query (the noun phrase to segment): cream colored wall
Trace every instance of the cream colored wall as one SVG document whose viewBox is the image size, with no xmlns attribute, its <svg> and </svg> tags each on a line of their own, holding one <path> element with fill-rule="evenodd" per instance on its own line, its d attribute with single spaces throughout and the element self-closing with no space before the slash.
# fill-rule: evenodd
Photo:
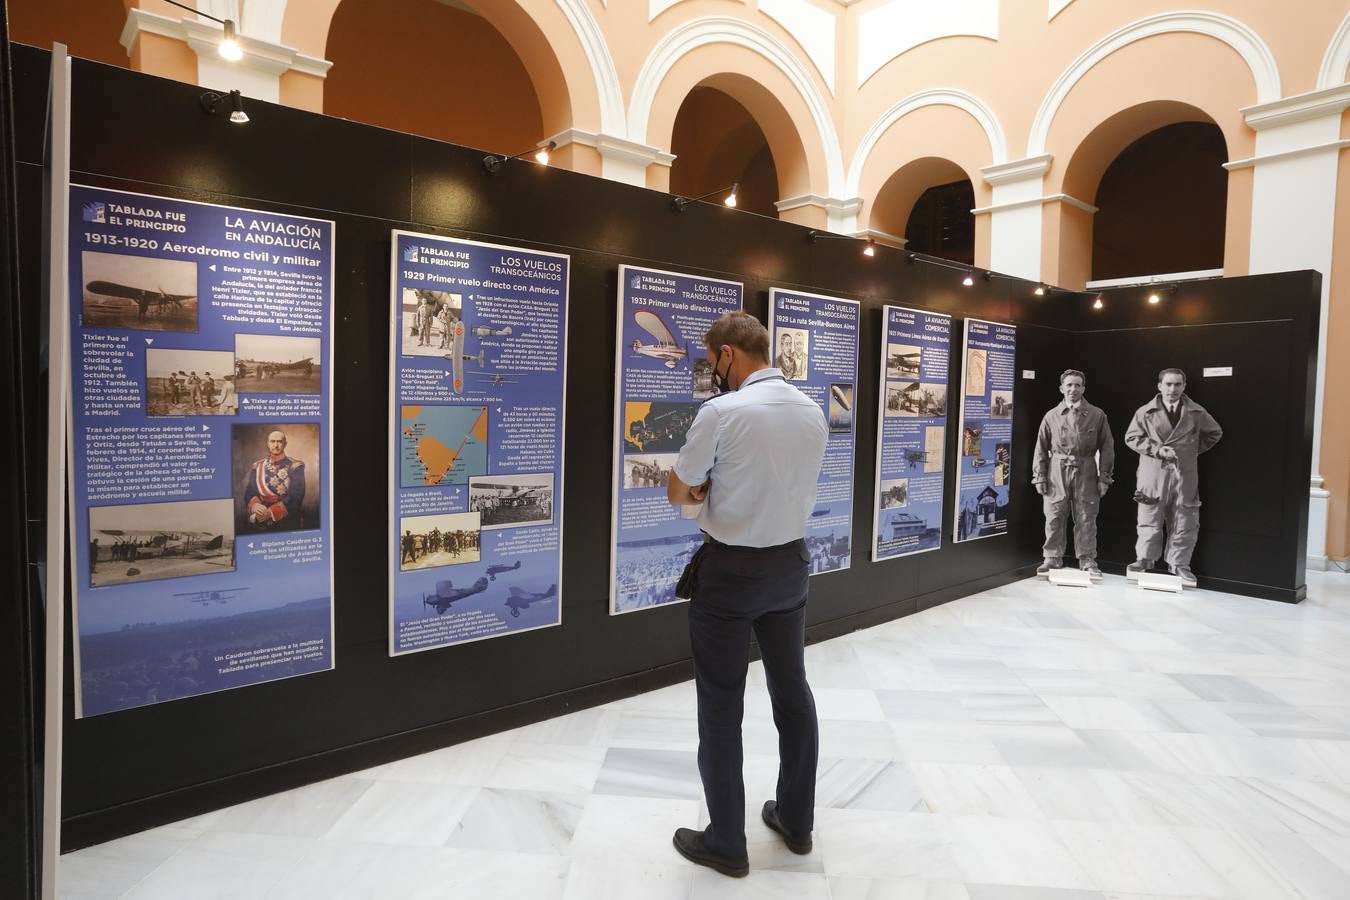
<svg viewBox="0 0 1350 900">
<path fill-rule="evenodd" d="M 1051 19 L 1042 0 L 1003 0 L 996 21 L 962 21 L 950 5 L 915 5 L 906 0 L 676 0 L 653 18 L 647 0 L 468 0 L 509 43 L 530 75 L 546 134 L 565 134 L 554 164 L 665 189 L 669 184 L 668 155 L 677 112 L 690 91 L 701 84 L 723 90 L 750 111 L 768 139 L 777 170 L 780 199 L 800 198 L 781 218 L 842 231 L 894 230 L 934 172 L 959 170 L 971 178 L 977 198 L 977 263 L 1008 258 L 1006 247 L 1017 245 L 1021 270 L 1075 288 L 1091 273 L 1092 215 L 1060 194 L 1091 204 L 1104 167 L 1134 138 L 1173 121 L 1213 121 L 1225 134 L 1230 162 L 1258 157 L 1258 140 L 1244 109 L 1345 82 L 1344 70 L 1318 81 L 1327 54 L 1335 34 L 1350 42 L 1345 0 L 1304 0 L 1293 7 L 1261 0 L 1210 0 L 1200 12 L 1175 0 L 1072 0 Z M 1342 150 L 1337 199 L 1331 272 L 1321 468 L 1331 495 L 1327 547 L 1330 557 L 1350 557 L 1350 362 L 1341 350 L 1350 335 L 1350 152 Z M 247 21 L 249 3 L 285 4 L 277 33 L 254 38 L 323 60 L 337 0 L 240 0 Z M 1270 232 L 1271 223 L 1253 222 L 1260 163 L 1230 171 L 1224 268 L 1232 276 L 1251 270 L 1253 230 Z M 145 32 L 128 50 L 132 68 L 193 81 L 197 56 L 182 40 Z M 9 0 L 11 14 L 34 44 L 66 39 L 106 49 L 109 41 L 73 29 L 47 0 Z M 299 63 L 278 78 L 280 101 L 311 109 L 322 108 L 323 71 Z M 1036 219 L 998 217 L 1009 203 L 1036 206 L 1041 229 L 1009 233 L 1007 223 Z M 1047 124 L 1053 90 L 1094 47 L 1100 60 L 1082 70 Z M 901 50 L 858 84 L 860 53 L 888 45 Z M 1051 157 L 1026 171 L 986 170 L 1040 153 Z M 180 15 L 160 0 L 126 0 L 126 5 L 171 17 Z M 1340 113 L 1339 99 L 1321 95 L 1320 115 Z M 910 47 L 909 35 L 928 28 L 937 37 Z M 875 24 L 890 11 L 905 12 L 885 30 Z M 366 77 L 379 78 L 378 59 L 362 62 Z M 987 36 L 942 34 L 969 28 Z"/>
</svg>

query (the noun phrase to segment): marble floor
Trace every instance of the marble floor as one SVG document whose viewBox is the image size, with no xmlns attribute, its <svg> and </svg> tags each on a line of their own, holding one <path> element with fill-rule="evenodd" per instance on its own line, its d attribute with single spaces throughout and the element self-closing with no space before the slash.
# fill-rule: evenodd
<svg viewBox="0 0 1350 900">
<path fill-rule="evenodd" d="M 509 900 L 788 898 L 850 900 L 1140 900 L 1144 898 L 1350 898 L 1350 575 L 1310 573 L 1310 598 L 1296 606 L 1201 591 L 1175 595 L 1139 592 L 1119 577 L 1088 590 L 1024 581 L 808 648 L 808 666 L 821 717 L 822 745 L 814 853 L 795 857 L 760 822 L 756 811 L 774 783 L 776 743 L 761 668 L 752 665 L 744 729 L 751 875 L 736 881 L 686 863 L 670 847 L 671 832 L 705 817 L 695 762 L 694 692 L 688 683 L 245 804 L 63 856 L 61 894 L 64 898 L 439 898 Z"/>
</svg>

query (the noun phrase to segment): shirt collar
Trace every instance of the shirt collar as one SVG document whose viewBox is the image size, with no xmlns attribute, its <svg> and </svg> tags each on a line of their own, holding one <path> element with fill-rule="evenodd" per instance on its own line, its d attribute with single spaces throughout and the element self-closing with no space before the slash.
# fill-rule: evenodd
<svg viewBox="0 0 1350 900">
<path fill-rule="evenodd" d="M 758 370 L 747 376 L 740 386 L 741 389 L 763 380 L 776 377 L 781 378 L 783 377 L 781 369 L 774 367 L 766 367 L 766 368 Z"/>
</svg>

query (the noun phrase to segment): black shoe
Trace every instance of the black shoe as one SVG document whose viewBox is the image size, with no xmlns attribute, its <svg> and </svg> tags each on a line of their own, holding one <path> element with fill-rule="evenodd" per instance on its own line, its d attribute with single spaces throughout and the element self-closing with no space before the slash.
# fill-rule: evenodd
<svg viewBox="0 0 1350 900">
<path fill-rule="evenodd" d="M 811 837 L 797 838 L 790 835 L 781 823 L 778 815 L 776 801 L 771 800 L 765 802 L 762 808 L 762 819 L 767 826 L 781 836 L 789 850 L 798 855 L 806 855 L 812 851 L 813 842 Z"/>
<path fill-rule="evenodd" d="M 749 872 L 748 859 L 734 860 L 717 855 L 707 850 L 704 844 L 704 834 L 700 831 L 684 828 L 678 828 L 673 835 L 673 845 L 682 856 L 696 864 L 706 866 L 722 874 L 732 877 L 745 877 Z"/>
</svg>

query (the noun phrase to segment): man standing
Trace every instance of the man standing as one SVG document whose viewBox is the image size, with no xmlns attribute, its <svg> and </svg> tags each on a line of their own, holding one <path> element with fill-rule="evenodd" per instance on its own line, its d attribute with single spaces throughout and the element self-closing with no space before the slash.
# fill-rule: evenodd
<svg viewBox="0 0 1350 900">
<path fill-rule="evenodd" d="M 804 333 L 798 333 L 794 340 L 794 373 L 791 380 L 806 380 L 807 372 L 809 362 L 806 344 L 806 338 Z"/>
<path fill-rule="evenodd" d="M 442 325 L 440 349 L 448 349 L 452 347 L 452 336 L 455 323 L 458 319 L 458 314 L 447 301 L 442 307 L 436 317 Z"/>
<path fill-rule="evenodd" d="M 1186 376 L 1180 368 L 1164 368 L 1159 374 L 1158 395 L 1135 412 L 1125 437 L 1125 443 L 1140 455 L 1135 498 L 1138 503 L 1136 561 L 1127 568 L 1129 576 L 1148 571 L 1164 552 L 1164 529 L 1167 533 L 1165 559 L 1172 574 L 1180 578 L 1185 586 L 1195 587 L 1197 582 L 1190 564 L 1199 530 L 1198 457 L 1219 442 L 1223 430 L 1205 409 L 1185 394 Z"/>
<path fill-rule="evenodd" d="M 793 350 L 792 336 L 784 332 L 780 339 L 779 353 L 776 360 L 777 366 L 786 379 L 796 379 L 796 360 Z"/>
<path fill-rule="evenodd" d="M 286 456 L 287 439 L 283 431 L 276 430 L 269 433 L 267 440 L 268 455 L 254 462 L 249 468 L 244 487 L 245 525 L 251 531 L 270 531 L 297 530 L 305 527 L 301 517 L 306 488 L 304 463 Z"/>
<path fill-rule="evenodd" d="M 822 408 L 785 380 L 782 371 L 770 367 L 768 331 L 753 316 L 734 311 L 717 320 L 704 338 L 719 394 L 701 405 L 667 482 L 669 501 L 678 505 L 703 504 L 697 519 L 706 539 L 692 559 L 681 586 L 690 597 L 689 622 L 698 701 L 699 743 L 698 762 L 711 822 L 703 832 L 681 827 L 674 834 L 675 849 L 690 860 L 736 878 L 748 874 L 744 813 L 741 726 L 749 644 L 752 632 L 761 649 L 779 742 L 780 764 L 776 798 L 763 804 L 762 818 L 796 854 L 810 853 L 819 738 L 815 706 L 804 668 L 804 633 L 809 557 L 804 537 L 829 432 Z"/>
<path fill-rule="evenodd" d="M 434 329 L 433 325 L 438 311 L 438 304 L 434 295 L 429 291 L 423 291 L 419 293 L 420 302 L 418 308 L 418 346 L 431 346 Z"/>
<path fill-rule="evenodd" d="M 1100 501 L 1113 481 L 1114 461 L 1114 441 L 1104 413 L 1085 399 L 1085 374 L 1071 368 L 1060 375 L 1060 391 L 1065 399 L 1044 415 L 1039 428 L 1034 461 L 1033 484 L 1043 499 L 1046 539 L 1043 550 L 1043 562 L 1037 570 L 1038 575 L 1047 576 L 1051 570 L 1061 568 L 1066 545 L 1067 520 L 1072 512 L 1074 530 L 1074 546 L 1081 570 L 1087 572 L 1094 581 L 1103 577 L 1096 562 L 1097 548 L 1096 520 Z"/>
</svg>

